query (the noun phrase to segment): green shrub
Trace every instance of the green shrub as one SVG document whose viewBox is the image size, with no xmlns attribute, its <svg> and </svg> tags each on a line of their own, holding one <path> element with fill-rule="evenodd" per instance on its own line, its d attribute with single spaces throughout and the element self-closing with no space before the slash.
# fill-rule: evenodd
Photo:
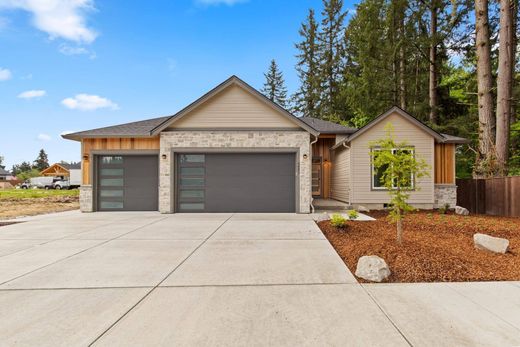
<svg viewBox="0 0 520 347">
<path fill-rule="evenodd" d="M 446 214 L 450 207 L 451 206 L 447 203 L 442 206 L 438 208 L 439 212 L 439 213 L 444 214 Z"/>
<path fill-rule="evenodd" d="M 346 225 L 346 220 L 342 215 L 338 214 L 333 214 L 335 215 L 332 215 L 330 222 L 333 227 L 340 228 L 344 228 Z"/>
<path fill-rule="evenodd" d="M 348 212 L 348 216 L 349 220 L 355 220 L 359 217 L 359 213 L 355 210 L 349 210 Z"/>
</svg>

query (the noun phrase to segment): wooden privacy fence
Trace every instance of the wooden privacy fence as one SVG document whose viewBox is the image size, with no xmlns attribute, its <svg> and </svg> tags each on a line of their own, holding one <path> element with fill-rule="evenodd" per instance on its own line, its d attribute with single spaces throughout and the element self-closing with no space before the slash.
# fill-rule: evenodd
<svg viewBox="0 0 520 347">
<path fill-rule="evenodd" d="M 456 179 L 457 189 L 457 205 L 467 208 L 471 213 L 492 215 L 514 217 L 520 217 L 520 176 L 515 176 L 511 177 L 506 177 L 483 179 Z"/>
</svg>

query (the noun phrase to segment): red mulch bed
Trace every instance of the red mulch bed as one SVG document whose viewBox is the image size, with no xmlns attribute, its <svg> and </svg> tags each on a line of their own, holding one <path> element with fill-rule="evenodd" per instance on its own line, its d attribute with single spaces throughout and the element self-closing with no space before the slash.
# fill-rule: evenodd
<svg viewBox="0 0 520 347">
<path fill-rule="evenodd" d="M 366 255 L 376 255 L 384 258 L 393 273 L 385 282 L 441 282 L 474 281 L 520 280 L 520 218 L 497 217 L 480 215 L 470 216 L 460 216 L 452 213 L 443 215 L 435 211 L 420 211 L 407 215 L 404 222 L 403 242 L 401 246 L 397 244 L 395 224 L 389 222 L 386 211 L 376 211 L 367 213 L 378 220 L 371 222 L 349 222 L 345 229 L 338 229 L 331 226 L 329 221 L 324 221 L 317 224 L 348 267 L 354 274 L 359 257 Z M 500 254 L 475 249 L 472 235 L 478 232 L 509 239 L 510 243 L 508 253 Z"/>
</svg>

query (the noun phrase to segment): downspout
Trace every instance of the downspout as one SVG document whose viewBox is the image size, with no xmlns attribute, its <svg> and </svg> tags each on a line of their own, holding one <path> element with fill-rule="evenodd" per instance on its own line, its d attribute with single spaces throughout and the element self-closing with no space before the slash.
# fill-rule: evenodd
<svg viewBox="0 0 520 347">
<path fill-rule="evenodd" d="M 348 197 L 349 201 L 348 204 L 351 205 L 351 193 L 350 188 L 351 178 L 352 180 L 351 172 L 349 172 L 349 182 L 348 193 L 349 191 Z M 349 149 L 350 151 L 350 146 L 347 145 L 345 140 L 342 144 L 344 148 Z M 350 159 L 349 167 L 351 168 L 351 161 Z"/>
<path fill-rule="evenodd" d="M 313 205 L 312 188 L 312 146 L 317 142 L 319 137 L 319 133 L 316 135 L 312 135 L 315 136 L 315 140 L 310 143 L 310 147 L 311 151 L 310 155 L 311 159 L 311 197 L 310 208 L 311 206 L 311 213 L 314 214 L 315 212 L 315 208 Z"/>
</svg>

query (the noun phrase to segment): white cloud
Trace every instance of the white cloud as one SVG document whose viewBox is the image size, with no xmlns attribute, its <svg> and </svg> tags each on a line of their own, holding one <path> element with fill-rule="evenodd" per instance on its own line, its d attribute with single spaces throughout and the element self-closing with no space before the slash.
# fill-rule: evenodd
<svg viewBox="0 0 520 347">
<path fill-rule="evenodd" d="M 197 4 L 208 6 L 212 6 L 225 5 L 232 6 L 236 4 L 247 2 L 249 0 L 195 0 Z"/>
<path fill-rule="evenodd" d="M 60 38 L 77 42 L 90 43 L 94 41 L 98 34 L 86 25 L 86 12 L 94 10 L 93 0 L 0 0 L 0 9 L 19 9 L 29 12 L 33 15 L 32 22 L 36 28 L 49 34 L 51 39 Z"/>
<path fill-rule="evenodd" d="M 11 79 L 12 75 L 11 71 L 9 69 L 3 68 L 0 67 L 0 81 L 5 81 Z"/>
<path fill-rule="evenodd" d="M 9 19 L 5 17 L 0 17 L 0 31 L 8 27 L 10 23 Z"/>
<path fill-rule="evenodd" d="M 18 95 L 18 98 L 27 99 L 39 98 L 44 96 L 46 95 L 46 91 L 44 90 L 30 90 L 23 92 Z"/>
<path fill-rule="evenodd" d="M 61 103 L 66 107 L 70 109 L 85 111 L 90 111 L 102 108 L 109 108 L 113 110 L 119 109 L 119 106 L 111 100 L 96 95 L 82 94 L 77 94 L 72 98 L 68 98 L 64 99 Z"/>
<path fill-rule="evenodd" d="M 84 47 L 78 46 L 75 47 L 64 44 L 62 44 L 59 49 L 60 53 L 71 56 L 74 55 L 89 55 L 90 60 L 91 59 L 95 59 L 96 57 L 96 53 L 92 51 L 91 51 Z"/>
<path fill-rule="evenodd" d="M 39 133 L 41 134 L 38 134 L 37 138 L 38 140 L 47 142 L 51 140 L 51 136 L 47 134 L 43 133 Z"/>
</svg>

